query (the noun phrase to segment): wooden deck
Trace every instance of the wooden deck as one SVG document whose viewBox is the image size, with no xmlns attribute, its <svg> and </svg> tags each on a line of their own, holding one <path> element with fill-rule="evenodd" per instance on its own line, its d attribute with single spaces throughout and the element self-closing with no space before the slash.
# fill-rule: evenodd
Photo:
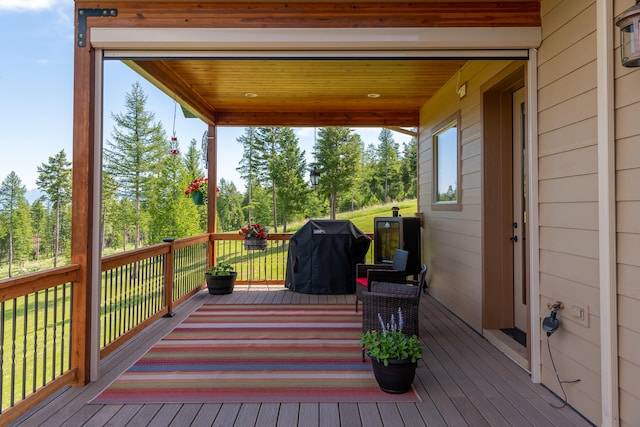
<svg viewBox="0 0 640 427">
<path fill-rule="evenodd" d="M 101 379 L 84 387 L 69 388 L 54 396 L 13 425 L 34 426 L 224 426 L 343 426 L 347 427 L 404 426 L 588 426 L 592 425 L 569 407 L 557 409 L 552 406 L 562 403 L 542 385 L 532 383 L 528 374 L 429 296 L 424 296 L 421 305 L 421 337 L 425 345 L 424 357 L 419 363 L 414 385 L 423 400 L 419 403 L 390 403 L 372 404 L 342 403 L 194 404 L 96 405 L 87 403 L 143 354 L 150 347 L 205 301 L 215 300 L 221 303 L 354 303 L 354 295 L 309 295 L 292 292 L 281 287 L 237 289 L 230 295 L 212 296 L 204 291 L 176 309 L 175 317 L 160 320 L 130 343 L 112 354 L 101 363 Z"/>
</svg>

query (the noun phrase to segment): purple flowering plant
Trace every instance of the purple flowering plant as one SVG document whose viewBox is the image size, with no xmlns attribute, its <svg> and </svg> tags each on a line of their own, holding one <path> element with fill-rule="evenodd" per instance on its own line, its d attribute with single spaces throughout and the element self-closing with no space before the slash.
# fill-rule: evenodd
<svg viewBox="0 0 640 427">
<path fill-rule="evenodd" d="M 361 342 L 365 347 L 370 357 L 374 358 L 388 366 L 390 359 L 395 360 L 401 360 L 410 359 L 413 364 L 422 357 L 422 345 L 418 337 L 414 335 L 409 336 L 402 332 L 404 321 L 401 309 L 398 308 L 397 322 L 395 315 L 392 314 L 389 322 L 385 323 L 380 313 L 378 313 L 378 317 L 381 327 L 380 331 L 375 330 L 367 331 L 361 335 Z"/>
</svg>

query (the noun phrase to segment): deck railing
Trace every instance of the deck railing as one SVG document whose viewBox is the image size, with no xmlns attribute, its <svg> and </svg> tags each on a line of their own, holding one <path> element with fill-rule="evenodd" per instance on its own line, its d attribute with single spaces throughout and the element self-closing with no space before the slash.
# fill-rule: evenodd
<svg viewBox="0 0 640 427">
<path fill-rule="evenodd" d="M 238 274 L 237 283 L 241 285 L 264 284 L 282 284 L 285 280 L 289 243 L 292 233 L 271 233 L 267 241 L 267 246 L 265 250 L 245 250 L 243 238 L 239 234 L 219 233 L 212 233 L 211 238 L 215 243 L 215 258 L 217 263 L 225 262 L 231 264 Z M 373 241 L 366 258 L 367 263 L 373 262 Z M 369 233 L 370 238 L 374 236 Z"/>
<path fill-rule="evenodd" d="M 12 408 L 15 415 L 31 407 L 25 401 L 30 396 L 36 396 L 45 386 L 56 390 L 70 383 L 76 374 L 71 361 L 72 343 L 73 283 L 78 279 L 79 265 L 70 265 L 63 267 L 0 281 L 0 313 L 1 317 L 0 332 L 0 370 L 2 374 L 0 385 L 0 411 L 3 418 L 7 409 Z"/>
<path fill-rule="evenodd" d="M 102 266 L 101 313 L 100 319 L 101 329 L 101 359 L 120 346 L 150 323 L 165 315 L 171 315 L 174 306 L 200 289 L 203 283 L 203 274 L 206 268 L 209 235 L 203 235 L 179 240 L 167 239 L 164 243 L 103 258 Z"/>
<path fill-rule="evenodd" d="M 141 331 L 149 324 L 165 315 L 172 315 L 174 308 L 203 287 L 205 271 L 210 260 L 230 263 L 238 273 L 238 285 L 284 283 L 290 237 L 290 233 L 270 234 L 266 250 L 252 251 L 245 250 L 242 237 L 236 234 L 214 233 L 177 240 L 167 239 L 164 243 L 103 258 L 101 267 L 100 312 L 100 358 L 104 357 Z M 64 387 L 75 383 L 78 366 L 73 366 L 74 344 L 85 348 L 88 337 L 80 337 L 80 341 L 72 339 L 73 330 L 91 330 L 72 322 L 87 322 L 82 316 L 74 315 L 75 309 L 73 297 L 80 270 L 79 264 L 63 267 L 0 281 L 0 370 L 2 374 L 0 385 L 0 416 L 5 420 L 14 420 L 51 394 Z M 373 257 L 371 248 L 366 261 L 371 262 Z"/>
</svg>

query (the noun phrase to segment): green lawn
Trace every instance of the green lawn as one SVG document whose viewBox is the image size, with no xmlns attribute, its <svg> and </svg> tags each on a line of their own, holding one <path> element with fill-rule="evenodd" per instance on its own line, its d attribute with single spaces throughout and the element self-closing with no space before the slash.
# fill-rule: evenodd
<svg viewBox="0 0 640 427">
<path fill-rule="evenodd" d="M 363 232 L 368 233 L 373 233 L 373 223 L 374 217 L 388 217 L 392 216 L 392 212 L 391 208 L 395 206 L 399 207 L 399 215 L 404 216 L 409 216 L 413 217 L 417 209 L 417 199 L 412 199 L 400 202 L 396 202 L 370 207 L 365 209 L 337 214 L 336 219 L 348 219 L 359 229 Z M 295 232 L 304 225 L 307 221 L 301 221 L 289 224 L 287 232 Z M 328 217 L 318 218 L 321 219 L 328 219 Z"/>
</svg>

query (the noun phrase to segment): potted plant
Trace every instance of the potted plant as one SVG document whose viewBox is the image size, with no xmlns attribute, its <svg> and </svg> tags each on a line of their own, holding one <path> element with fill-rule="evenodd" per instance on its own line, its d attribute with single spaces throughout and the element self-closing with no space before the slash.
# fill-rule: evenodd
<svg viewBox="0 0 640 427">
<path fill-rule="evenodd" d="M 418 337 L 414 335 L 409 336 L 402 332 L 403 322 L 402 312 L 399 307 L 397 321 L 392 314 L 389 323 L 385 323 L 380 314 L 377 315 L 381 325 L 381 331 L 372 330 L 361 334 L 361 341 L 371 360 L 375 378 L 383 391 L 390 393 L 403 393 L 409 390 L 414 379 L 417 362 L 422 356 L 422 345 Z"/>
<path fill-rule="evenodd" d="M 247 226 L 240 229 L 239 233 L 245 240 L 244 245 L 246 250 L 262 250 L 266 249 L 267 243 L 268 231 L 268 227 L 255 223 L 253 224 L 248 224 Z"/>
<path fill-rule="evenodd" d="M 210 294 L 217 295 L 227 294 L 232 292 L 235 285 L 237 274 L 234 270 L 233 266 L 227 263 L 220 263 L 210 267 L 209 269 L 205 274 L 205 278 L 207 285 Z"/>
<path fill-rule="evenodd" d="M 199 177 L 201 178 L 194 179 L 187 187 L 184 193 L 185 195 L 189 195 L 192 199 L 193 202 L 197 205 L 202 205 L 206 204 L 207 200 L 208 181 L 208 177 Z"/>
</svg>

